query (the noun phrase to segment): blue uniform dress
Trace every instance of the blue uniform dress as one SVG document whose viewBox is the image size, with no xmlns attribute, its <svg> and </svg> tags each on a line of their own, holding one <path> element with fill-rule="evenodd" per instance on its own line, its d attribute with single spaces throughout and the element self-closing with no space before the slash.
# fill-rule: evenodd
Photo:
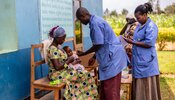
<svg viewBox="0 0 175 100">
<path fill-rule="evenodd" d="M 90 35 L 93 45 L 102 45 L 102 47 L 97 51 L 96 52 L 96 56 L 97 60 L 99 63 L 99 72 L 100 80 L 106 80 L 111 78 L 115 76 L 120 73 L 123 69 L 127 67 L 128 58 L 124 49 L 119 40 L 116 36 L 112 29 L 106 21 L 101 18 L 97 16 L 92 15 L 90 19 L 89 27 L 90 29 Z"/>
<path fill-rule="evenodd" d="M 139 24 L 136 29 L 134 33 L 134 37 L 133 38 L 135 42 L 142 42 L 152 47 L 148 48 L 145 48 L 134 45 L 132 51 L 133 51 L 132 56 L 132 61 L 131 61 L 133 68 L 133 74 L 134 78 L 143 78 L 152 76 L 159 75 L 158 61 L 156 52 L 155 45 L 158 33 L 158 29 L 155 23 L 149 18 L 148 18 L 147 22 L 142 26 Z"/>
</svg>

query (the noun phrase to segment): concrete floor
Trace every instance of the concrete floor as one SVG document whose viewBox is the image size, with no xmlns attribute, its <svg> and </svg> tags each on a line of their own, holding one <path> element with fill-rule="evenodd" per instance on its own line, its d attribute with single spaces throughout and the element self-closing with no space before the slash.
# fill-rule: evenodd
<svg viewBox="0 0 175 100">
<path fill-rule="evenodd" d="M 50 93 L 49 93 L 41 98 L 39 99 L 35 99 L 38 100 L 54 100 L 54 93 L 52 92 Z M 120 93 L 121 97 L 124 92 L 124 90 L 121 90 Z"/>
<path fill-rule="evenodd" d="M 39 99 L 36 100 L 54 100 L 54 93 L 52 92 L 50 93 L 49 93 L 41 98 Z"/>
</svg>

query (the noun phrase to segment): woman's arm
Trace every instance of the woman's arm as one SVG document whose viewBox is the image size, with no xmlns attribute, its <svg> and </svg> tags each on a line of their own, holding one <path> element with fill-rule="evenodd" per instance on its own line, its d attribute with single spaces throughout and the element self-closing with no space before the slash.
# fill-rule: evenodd
<svg viewBox="0 0 175 100">
<path fill-rule="evenodd" d="M 146 44 L 143 42 L 134 42 L 133 40 L 123 37 L 125 40 L 126 41 L 131 44 L 132 44 L 145 48 L 150 48 L 151 46 Z"/>
<path fill-rule="evenodd" d="M 149 24 L 149 27 L 148 25 L 145 31 L 145 37 L 143 41 L 141 42 L 136 42 L 130 39 L 128 39 L 124 37 L 124 38 L 127 42 L 144 48 L 149 48 L 155 45 L 158 33 L 158 29 L 156 25 L 152 24 Z"/>
<path fill-rule="evenodd" d="M 51 61 L 56 71 L 57 69 L 57 71 L 60 70 L 64 69 L 64 63 L 61 63 L 57 60 L 59 59 L 52 59 Z"/>
<path fill-rule="evenodd" d="M 133 44 L 144 48 L 150 48 L 151 46 L 146 44 L 143 42 L 133 42 Z"/>
<path fill-rule="evenodd" d="M 59 63 L 61 62 L 57 59 L 51 59 L 51 61 L 53 65 L 56 70 L 61 70 L 65 68 L 64 65 L 67 64 L 67 65 L 74 61 L 73 57 L 72 59 L 68 59 L 68 60 L 64 62 L 66 63 Z"/>
</svg>

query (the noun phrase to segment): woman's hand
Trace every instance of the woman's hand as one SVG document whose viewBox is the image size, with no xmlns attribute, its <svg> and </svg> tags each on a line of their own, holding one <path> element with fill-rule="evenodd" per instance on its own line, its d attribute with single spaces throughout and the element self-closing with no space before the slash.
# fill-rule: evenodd
<svg viewBox="0 0 175 100">
<path fill-rule="evenodd" d="M 88 66 L 90 66 L 94 65 L 95 61 L 95 57 L 94 59 L 93 57 L 89 59 Z"/>
<path fill-rule="evenodd" d="M 66 62 L 68 64 L 72 63 L 73 61 L 74 63 L 74 57 L 70 57 Z"/>
<path fill-rule="evenodd" d="M 133 40 L 125 37 L 123 37 L 125 41 L 131 44 L 134 44 Z"/>
<path fill-rule="evenodd" d="M 81 63 L 81 59 L 77 58 L 76 61 L 79 63 Z"/>
<path fill-rule="evenodd" d="M 151 46 L 146 44 L 143 42 L 135 42 L 131 39 L 130 39 L 123 37 L 125 40 L 127 42 L 131 44 L 132 44 L 145 48 L 151 48 Z"/>
<path fill-rule="evenodd" d="M 79 62 L 75 60 L 75 61 L 70 64 L 74 65 L 79 64 Z"/>
</svg>

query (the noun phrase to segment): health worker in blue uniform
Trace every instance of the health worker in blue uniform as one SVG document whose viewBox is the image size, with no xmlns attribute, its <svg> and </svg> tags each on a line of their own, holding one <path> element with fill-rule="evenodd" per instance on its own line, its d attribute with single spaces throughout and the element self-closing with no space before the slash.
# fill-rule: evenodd
<svg viewBox="0 0 175 100">
<path fill-rule="evenodd" d="M 95 60 L 96 58 L 99 64 L 99 75 L 101 82 L 101 89 L 100 100 L 120 100 L 120 91 L 121 75 L 121 71 L 125 68 L 127 67 L 128 58 L 125 51 L 123 46 L 122 46 L 120 41 L 116 36 L 109 24 L 103 19 L 95 15 L 90 14 L 88 10 L 85 8 L 82 7 L 78 9 L 76 13 L 77 18 L 85 25 L 89 24 L 90 32 L 90 37 L 92 41 L 93 46 L 88 50 L 85 52 L 81 52 L 79 51 L 78 55 L 81 56 L 86 55 L 90 53 L 95 52 L 95 53 L 94 57 L 89 60 L 89 64 L 92 65 L 93 65 Z"/>
<path fill-rule="evenodd" d="M 159 79 L 159 72 L 158 61 L 156 51 L 156 46 L 155 48 L 156 41 L 158 34 L 158 28 L 156 24 L 148 17 L 148 13 L 151 12 L 152 12 L 152 6 L 150 3 L 146 3 L 142 5 L 139 5 L 135 10 L 135 16 L 139 24 L 136 28 L 134 34 L 133 40 L 125 38 L 125 40 L 129 43 L 133 44 L 132 53 L 132 57 L 131 61 L 133 72 L 133 100 L 161 100 L 160 88 Z"/>
</svg>

